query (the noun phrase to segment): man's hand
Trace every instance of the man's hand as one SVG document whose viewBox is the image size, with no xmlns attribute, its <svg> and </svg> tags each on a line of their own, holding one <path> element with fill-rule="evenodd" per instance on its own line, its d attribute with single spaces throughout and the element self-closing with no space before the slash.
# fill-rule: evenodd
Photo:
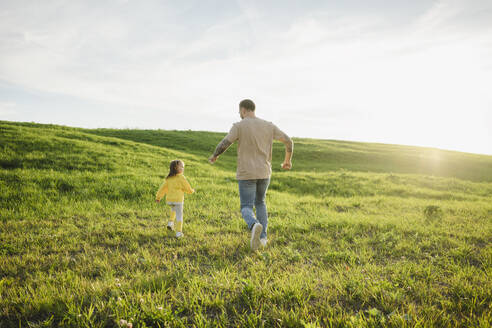
<svg viewBox="0 0 492 328">
<path fill-rule="evenodd" d="M 210 164 L 214 164 L 216 161 L 218 157 L 213 155 L 211 156 L 210 156 L 208 160 Z"/>
<path fill-rule="evenodd" d="M 158 199 L 155 200 L 156 203 L 160 203 L 160 200 Z"/>
<path fill-rule="evenodd" d="M 292 162 L 288 161 L 290 162 L 283 162 L 281 165 L 282 169 L 286 170 L 290 170 L 292 167 Z"/>
</svg>

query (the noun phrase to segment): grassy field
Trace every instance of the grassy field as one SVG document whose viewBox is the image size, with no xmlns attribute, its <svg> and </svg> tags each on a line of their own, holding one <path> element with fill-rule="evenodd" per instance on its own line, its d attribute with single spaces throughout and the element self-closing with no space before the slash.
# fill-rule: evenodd
<svg viewBox="0 0 492 328">
<path fill-rule="evenodd" d="M 125 327 L 124 320 L 140 327 L 491 327 L 492 316 L 492 156 L 478 155 L 416 147 L 326 140 L 295 139 L 294 168 L 288 172 L 279 171 L 284 145 L 275 144 L 273 178 L 267 198 L 270 216 L 268 247 L 257 252 L 249 250 L 249 234 L 240 215 L 237 183 L 235 179 L 235 149 L 229 149 L 213 167 L 206 160 L 224 134 L 206 132 L 96 129 L 92 130 L 37 124 L 0 121 L 0 327 Z M 154 194 L 167 173 L 169 162 L 177 157 L 186 163 L 185 175 L 197 192 L 185 200 L 185 238 L 177 240 L 165 228 L 168 211 L 165 205 L 154 203 Z"/>
</svg>

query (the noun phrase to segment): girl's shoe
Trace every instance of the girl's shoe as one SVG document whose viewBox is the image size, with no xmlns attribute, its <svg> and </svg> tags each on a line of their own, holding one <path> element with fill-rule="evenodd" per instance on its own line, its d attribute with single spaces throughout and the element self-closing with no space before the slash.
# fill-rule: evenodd
<svg viewBox="0 0 492 328">
<path fill-rule="evenodd" d="M 167 225 L 167 229 L 172 231 L 173 229 L 174 231 L 174 223 L 173 221 L 169 221 Z"/>
<path fill-rule="evenodd" d="M 268 240 L 267 242 L 267 238 L 261 238 L 260 240 L 260 244 L 264 247 L 266 247 Z"/>
<path fill-rule="evenodd" d="M 182 238 L 184 235 L 182 232 L 176 232 L 176 238 Z"/>
</svg>

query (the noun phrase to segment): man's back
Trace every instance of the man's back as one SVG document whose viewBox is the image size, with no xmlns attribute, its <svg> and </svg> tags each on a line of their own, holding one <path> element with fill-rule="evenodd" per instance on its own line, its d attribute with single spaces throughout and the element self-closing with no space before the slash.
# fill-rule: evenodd
<svg viewBox="0 0 492 328">
<path fill-rule="evenodd" d="M 237 180 L 262 179 L 269 178 L 271 174 L 271 170 L 272 150 L 273 140 L 278 140 L 286 135 L 272 123 L 256 117 L 246 117 L 241 121 L 234 124 L 226 138 L 231 144 L 238 140 L 237 173 Z"/>
</svg>

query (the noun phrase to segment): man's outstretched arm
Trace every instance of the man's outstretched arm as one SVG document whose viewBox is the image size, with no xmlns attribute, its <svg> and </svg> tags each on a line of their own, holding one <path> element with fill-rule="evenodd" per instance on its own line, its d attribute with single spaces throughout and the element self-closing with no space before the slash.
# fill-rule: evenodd
<svg viewBox="0 0 492 328">
<path fill-rule="evenodd" d="M 288 170 L 292 168 L 292 159 L 294 144 L 291 138 L 284 133 L 283 134 L 283 131 L 281 136 L 278 140 L 285 144 L 285 157 L 284 161 L 281 166 L 283 169 Z"/>
<path fill-rule="evenodd" d="M 210 164 L 211 163 L 214 163 L 221 154 L 225 152 L 232 143 L 226 138 L 224 138 L 218 145 L 215 150 L 213 154 L 209 159 Z"/>
</svg>

